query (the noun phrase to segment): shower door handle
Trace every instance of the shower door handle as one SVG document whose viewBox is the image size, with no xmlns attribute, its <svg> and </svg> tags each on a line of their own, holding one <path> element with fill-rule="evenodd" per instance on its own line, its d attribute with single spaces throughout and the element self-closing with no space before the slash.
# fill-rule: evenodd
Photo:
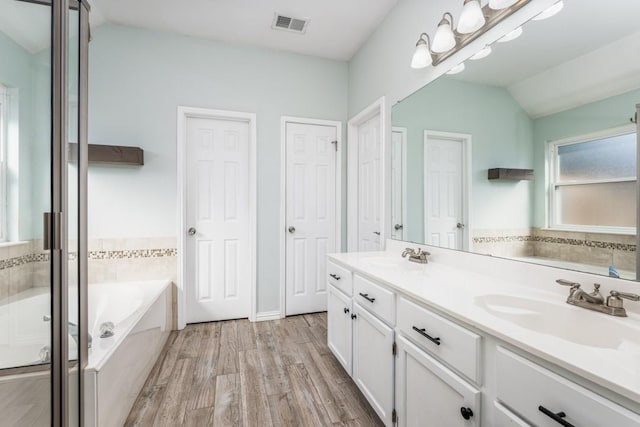
<svg viewBox="0 0 640 427">
<path fill-rule="evenodd" d="M 196 229 L 194 227 L 190 227 L 187 232 L 189 236 L 194 236 L 196 233 Z"/>
</svg>

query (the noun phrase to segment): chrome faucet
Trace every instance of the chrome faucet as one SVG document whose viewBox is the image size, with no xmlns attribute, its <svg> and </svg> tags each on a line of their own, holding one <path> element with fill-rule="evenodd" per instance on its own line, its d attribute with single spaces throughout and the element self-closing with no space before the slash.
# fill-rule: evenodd
<svg viewBox="0 0 640 427">
<path fill-rule="evenodd" d="M 431 255 L 430 253 L 419 248 L 415 249 L 407 248 L 402 252 L 402 257 L 405 258 L 409 255 L 409 261 L 423 264 L 427 264 L 428 262 L 427 256 Z"/>
<path fill-rule="evenodd" d="M 79 339 L 78 335 L 79 331 L 78 325 L 74 323 L 69 321 L 68 324 L 68 333 L 73 339 L 76 343 L 77 348 L 79 348 Z M 91 334 L 88 334 L 88 347 L 91 348 L 92 346 L 92 338 Z M 48 314 L 43 316 L 43 321 L 46 322 L 51 320 L 51 318 Z"/>
<path fill-rule="evenodd" d="M 609 315 L 621 317 L 627 317 L 626 311 L 623 306 L 623 298 L 635 301 L 640 301 L 640 295 L 619 292 L 617 291 L 610 291 L 610 295 L 605 299 L 599 291 L 600 285 L 594 283 L 594 289 L 590 294 L 581 289 L 581 284 L 563 279 L 560 279 L 555 282 L 561 285 L 570 287 L 570 292 L 566 302 L 569 304 L 595 311 L 598 311 Z"/>
</svg>

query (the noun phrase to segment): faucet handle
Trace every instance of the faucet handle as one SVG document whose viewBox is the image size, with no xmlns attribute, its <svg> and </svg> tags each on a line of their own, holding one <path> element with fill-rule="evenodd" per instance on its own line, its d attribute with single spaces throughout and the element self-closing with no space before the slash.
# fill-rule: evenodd
<svg viewBox="0 0 640 427">
<path fill-rule="evenodd" d="M 570 281 L 565 279 L 558 279 L 557 281 L 556 279 L 556 283 L 560 285 L 567 286 L 574 288 L 579 288 L 581 285 L 579 283 Z M 597 287 L 596 290 L 600 287 L 597 284 L 598 288 Z"/>
<path fill-rule="evenodd" d="M 640 295 L 636 294 L 620 292 L 613 290 L 614 291 L 610 291 L 610 295 L 615 298 L 617 297 L 627 299 L 633 301 L 640 301 Z"/>
</svg>

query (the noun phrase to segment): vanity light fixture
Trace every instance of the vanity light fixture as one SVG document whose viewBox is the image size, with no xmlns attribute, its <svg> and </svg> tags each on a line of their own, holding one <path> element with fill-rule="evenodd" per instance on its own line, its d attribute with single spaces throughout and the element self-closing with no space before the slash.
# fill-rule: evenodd
<svg viewBox="0 0 640 427">
<path fill-rule="evenodd" d="M 445 74 L 452 75 L 458 74 L 464 71 L 465 69 L 466 68 L 464 63 L 460 63 Z"/>
<path fill-rule="evenodd" d="M 532 18 L 532 20 L 537 21 L 543 20 L 551 17 L 555 15 L 561 11 L 563 9 L 564 5 L 563 0 L 561 0 L 551 6 L 547 9 L 536 16 L 536 17 Z"/>
<path fill-rule="evenodd" d="M 464 0 L 464 5 L 458 22 L 457 31 L 461 34 L 467 34 L 475 32 L 484 26 L 486 22 L 479 0 Z"/>
<path fill-rule="evenodd" d="M 441 53 L 448 52 L 456 46 L 455 36 L 452 29 L 453 25 L 453 17 L 450 12 L 445 12 L 438 26 L 431 46 L 431 50 L 436 53 Z"/>
<path fill-rule="evenodd" d="M 508 33 L 501 38 L 497 40 L 497 42 L 502 43 L 508 42 L 516 39 L 522 35 L 523 31 L 523 30 L 522 26 L 521 26 Z"/>
<path fill-rule="evenodd" d="M 432 65 L 432 58 L 430 48 L 431 41 L 427 33 L 422 33 L 416 44 L 416 47 L 412 59 L 411 63 L 411 67 L 415 69 L 420 69 L 425 68 Z"/>
<path fill-rule="evenodd" d="M 492 47 L 487 45 L 481 50 L 469 58 L 469 59 L 473 60 L 477 60 L 482 59 L 488 56 L 492 53 Z"/>
<path fill-rule="evenodd" d="M 499 10 L 507 8 L 515 4 L 519 0 L 489 0 L 489 7 L 494 10 Z"/>
</svg>

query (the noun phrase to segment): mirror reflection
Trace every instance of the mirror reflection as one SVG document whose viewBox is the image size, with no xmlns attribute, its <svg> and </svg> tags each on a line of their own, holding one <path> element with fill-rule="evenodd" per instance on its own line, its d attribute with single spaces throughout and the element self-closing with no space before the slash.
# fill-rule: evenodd
<svg viewBox="0 0 640 427">
<path fill-rule="evenodd" d="M 520 37 L 500 41 L 394 106 L 391 169 L 392 237 L 398 239 L 630 279 L 636 279 L 637 144 L 636 105 L 640 103 L 640 34 L 634 17 L 640 15 L 640 3 L 616 0 L 602 7 L 594 2 L 566 2 L 563 10 L 552 18 L 525 23 Z M 587 27 L 599 30 L 586 32 Z"/>
</svg>

